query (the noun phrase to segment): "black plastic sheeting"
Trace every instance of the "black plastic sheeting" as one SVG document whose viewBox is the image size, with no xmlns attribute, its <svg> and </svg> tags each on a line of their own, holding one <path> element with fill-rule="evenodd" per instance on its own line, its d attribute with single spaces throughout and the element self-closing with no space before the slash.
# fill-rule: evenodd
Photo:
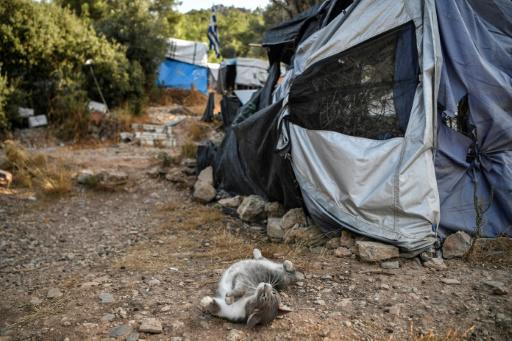
<svg viewBox="0 0 512 341">
<path fill-rule="evenodd" d="M 436 0 L 437 11 L 443 58 L 438 104 L 439 109 L 438 148 L 435 163 L 441 207 L 440 235 L 446 235 L 460 230 L 486 237 L 494 237 L 502 235 L 512 236 L 512 47 L 512 3 L 507 0 Z M 451 118 L 460 124 L 450 128 L 444 121 Z M 468 121 L 461 124 L 461 114 Z"/>
<path fill-rule="evenodd" d="M 221 114 L 224 127 L 229 127 L 234 120 L 242 104 L 241 103 L 237 96 L 231 95 L 225 95 L 221 100 Z"/>
<path fill-rule="evenodd" d="M 203 143 L 199 146 L 197 154 L 198 166 L 199 171 L 210 165 L 214 167 L 214 176 L 217 189 L 226 191 L 231 193 L 244 195 L 257 194 L 269 201 L 279 201 L 287 208 L 301 207 L 302 203 L 301 194 L 295 179 L 290 161 L 275 150 L 279 136 L 278 122 L 282 101 L 271 105 L 272 92 L 280 74 L 279 64 L 275 63 L 270 69 L 267 81 L 263 88 L 257 91 L 245 105 L 238 110 L 235 118 L 229 106 L 232 102 L 230 97 L 225 96 L 223 100 L 224 104 L 222 112 L 226 134 L 221 146 L 217 147 L 211 142 Z"/>
<path fill-rule="evenodd" d="M 290 64 L 296 49 L 298 45 L 312 34 L 330 22 L 351 4 L 355 0 L 328 0 L 320 4 L 313 6 L 309 9 L 299 14 L 290 20 L 269 29 L 264 35 L 262 45 L 269 49 L 268 55 L 270 63 L 279 62 Z"/>
<path fill-rule="evenodd" d="M 301 195 L 290 162 L 274 150 L 280 133 L 277 127 L 282 100 L 257 112 L 239 124 L 229 128 L 215 160 L 214 175 L 217 187 L 228 192 L 245 195 L 257 194 L 269 201 L 280 201 L 287 209 L 302 206 Z"/>
<path fill-rule="evenodd" d="M 207 104 L 201 120 L 205 122 L 212 122 L 214 117 L 214 111 L 215 93 L 211 92 L 210 91 L 208 98 Z"/>
</svg>

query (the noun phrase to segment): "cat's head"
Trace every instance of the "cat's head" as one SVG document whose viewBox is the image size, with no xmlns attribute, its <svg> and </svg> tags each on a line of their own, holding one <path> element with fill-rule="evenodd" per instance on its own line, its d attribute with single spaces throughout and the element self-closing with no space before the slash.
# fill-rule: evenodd
<svg viewBox="0 0 512 341">
<path fill-rule="evenodd" d="M 247 326 L 252 327 L 256 326 L 258 324 L 266 324 L 270 322 L 278 316 L 280 304 L 280 300 L 279 295 L 276 290 L 275 291 L 270 283 L 259 283 L 255 292 L 253 300 L 246 307 L 246 312 L 248 317 L 247 322 Z"/>
</svg>

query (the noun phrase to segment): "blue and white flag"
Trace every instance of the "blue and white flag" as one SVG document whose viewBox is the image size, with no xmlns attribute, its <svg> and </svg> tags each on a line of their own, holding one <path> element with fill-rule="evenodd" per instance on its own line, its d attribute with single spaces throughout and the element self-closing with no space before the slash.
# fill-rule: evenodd
<svg viewBox="0 0 512 341">
<path fill-rule="evenodd" d="M 210 50 L 214 50 L 218 59 L 220 56 L 220 46 L 218 34 L 217 23 L 215 7 L 212 7 L 212 11 L 209 25 L 208 29 L 209 49 Z"/>
</svg>

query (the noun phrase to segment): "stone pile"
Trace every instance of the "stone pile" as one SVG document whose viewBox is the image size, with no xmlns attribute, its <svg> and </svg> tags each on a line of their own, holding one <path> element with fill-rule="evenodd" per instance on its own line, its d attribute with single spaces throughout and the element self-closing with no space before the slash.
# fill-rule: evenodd
<svg viewBox="0 0 512 341">
<path fill-rule="evenodd" d="M 151 147 L 155 147 L 172 148 L 176 146 L 176 139 L 172 132 L 172 128 L 170 125 L 144 124 L 132 124 L 131 127 L 134 132 L 120 132 L 120 140 L 123 142 L 134 142 L 142 146 Z"/>
</svg>

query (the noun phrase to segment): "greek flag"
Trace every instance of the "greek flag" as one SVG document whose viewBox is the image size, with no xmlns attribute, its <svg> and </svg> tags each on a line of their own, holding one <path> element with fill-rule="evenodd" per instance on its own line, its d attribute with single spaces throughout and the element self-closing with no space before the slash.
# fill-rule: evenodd
<svg viewBox="0 0 512 341">
<path fill-rule="evenodd" d="M 214 50 L 218 59 L 220 56 L 220 46 L 218 34 L 216 15 L 215 7 L 212 7 L 212 12 L 208 29 L 209 49 L 210 50 Z"/>
</svg>

